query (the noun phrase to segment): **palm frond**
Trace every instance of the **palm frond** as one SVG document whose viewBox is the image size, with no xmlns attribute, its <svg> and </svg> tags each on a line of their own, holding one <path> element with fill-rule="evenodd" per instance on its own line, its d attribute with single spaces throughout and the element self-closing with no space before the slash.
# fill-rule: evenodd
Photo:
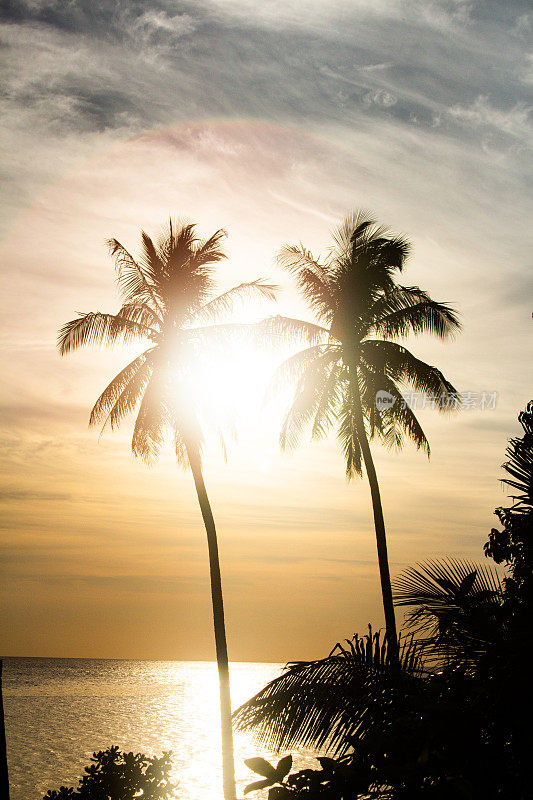
<svg viewBox="0 0 533 800">
<path fill-rule="evenodd" d="M 381 261 L 391 270 L 402 270 L 405 263 L 411 252 L 411 243 L 403 237 L 398 235 L 389 235 L 376 238 L 373 242 L 373 259 Z"/>
<path fill-rule="evenodd" d="M 362 360 L 368 370 L 376 373 L 377 389 L 385 389 L 385 385 L 379 385 L 382 376 L 390 381 L 408 386 L 425 396 L 426 401 L 430 402 L 434 407 L 443 412 L 452 411 L 456 408 L 460 398 L 455 388 L 444 376 L 440 370 L 418 359 L 405 347 L 395 342 L 373 339 L 368 339 L 360 344 Z"/>
<path fill-rule="evenodd" d="M 331 316 L 332 298 L 328 283 L 330 275 L 328 264 L 322 264 L 315 260 L 311 252 L 306 249 L 301 244 L 297 246 L 290 246 L 286 245 L 277 253 L 276 260 L 279 265 L 292 273 L 295 277 L 297 285 L 308 304 L 319 320 L 325 323 L 329 323 Z"/>
<path fill-rule="evenodd" d="M 383 372 L 369 370 L 363 362 L 359 368 L 359 372 L 363 379 L 362 402 L 366 418 L 370 423 L 369 438 L 377 437 L 387 449 L 402 450 L 405 435 L 419 449 L 423 450 L 430 457 L 430 447 L 429 442 L 416 416 L 403 396 L 395 381 Z M 384 390 L 395 399 L 391 407 L 379 411 L 376 406 L 376 396 L 380 390 Z"/>
<path fill-rule="evenodd" d="M 106 241 L 111 256 L 115 261 L 117 273 L 117 282 L 124 301 L 123 303 L 155 301 L 154 287 L 147 272 L 143 268 L 133 257 L 122 244 L 113 238 Z"/>
<path fill-rule="evenodd" d="M 346 479 L 350 480 L 357 476 L 362 476 L 362 454 L 360 444 L 361 431 L 359 430 L 358 421 L 354 399 L 350 391 L 346 391 L 342 405 L 338 416 L 339 422 L 337 434 L 337 438 L 342 450 L 345 459 L 346 467 Z"/>
<path fill-rule="evenodd" d="M 168 229 L 164 230 L 158 245 L 159 256 L 164 262 L 164 273 L 159 285 L 160 293 L 168 313 L 170 313 L 176 324 L 183 325 L 190 321 L 191 314 L 207 302 L 214 286 L 212 275 L 215 263 L 226 257 L 219 244 L 226 231 L 219 230 L 204 242 L 199 241 L 195 234 L 195 226 L 190 224 L 184 225 L 176 229 L 170 220 Z"/>
<path fill-rule="evenodd" d="M 314 258 L 313 254 L 300 243 L 300 245 L 284 245 L 278 252 L 275 258 L 278 265 L 293 274 L 297 276 L 302 268 L 312 273 L 322 280 L 328 280 L 329 272 L 327 265 L 321 263 Z"/>
<path fill-rule="evenodd" d="M 423 302 L 431 302 L 432 299 L 428 292 L 415 285 L 413 286 L 408 286 L 401 284 L 395 284 L 393 290 L 378 300 L 374 308 L 376 318 L 380 318 L 388 314 L 417 304 Z"/>
<path fill-rule="evenodd" d="M 233 311 L 237 301 L 245 302 L 247 298 L 253 299 L 257 298 L 272 301 L 277 300 L 277 292 L 280 288 L 275 285 L 265 283 L 261 278 L 251 282 L 242 283 L 213 299 L 191 313 L 190 320 L 186 320 L 186 323 L 192 321 L 203 324 L 213 321 L 215 322 L 225 315 Z"/>
<path fill-rule="evenodd" d="M 206 266 L 201 266 L 195 263 L 195 253 L 199 245 L 195 230 L 195 225 L 175 222 L 170 219 L 168 225 L 163 228 L 155 248 L 148 236 L 143 237 L 144 243 L 144 254 L 143 263 L 148 265 L 153 276 L 154 288 L 159 308 L 163 310 L 162 315 L 173 320 L 174 324 L 182 325 L 192 308 L 197 308 L 205 302 L 213 285 L 210 269 Z"/>
<path fill-rule="evenodd" d="M 485 564 L 480 564 L 464 559 L 450 558 L 438 561 L 433 559 L 405 569 L 393 582 L 396 606 L 415 606 L 433 604 L 438 610 L 442 602 L 449 603 L 450 599 L 463 601 L 468 595 L 473 597 L 481 595 L 489 597 L 496 597 L 501 593 L 502 588 L 497 571 Z M 474 574 L 476 579 L 465 585 L 465 579 Z"/>
<path fill-rule="evenodd" d="M 98 312 L 80 313 L 77 318 L 68 322 L 59 329 L 57 343 L 60 354 L 65 355 L 83 346 L 92 345 L 114 345 L 119 343 L 126 344 L 139 339 L 152 338 L 157 332 L 143 324 L 119 315 L 115 315 Z"/>
<path fill-rule="evenodd" d="M 351 284 L 354 297 L 359 296 L 359 313 L 364 313 L 365 306 L 370 305 L 363 298 L 371 299 L 394 288 L 395 284 L 392 276 L 395 271 L 401 271 L 410 252 L 410 243 L 402 237 L 391 234 L 386 227 L 380 226 L 364 211 L 358 211 L 348 216 L 333 235 L 335 244 L 331 251 L 330 259 L 336 263 L 336 278 L 346 284 Z"/>
<path fill-rule="evenodd" d="M 385 229 L 379 227 L 371 214 L 367 210 L 359 209 L 347 215 L 336 229 L 332 232 L 332 236 L 334 243 L 331 254 L 341 258 L 351 252 L 354 240 L 361 239 L 364 235 L 366 239 L 371 238 L 373 232 L 382 233 Z"/>
<path fill-rule="evenodd" d="M 316 324 L 302 320 L 277 315 L 268 318 L 256 324 L 256 330 L 259 338 L 263 340 L 264 344 L 272 344 L 277 345 L 285 343 L 296 343 L 305 342 L 311 345 L 327 342 L 330 337 L 328 329 Z"/>
<path fill-rule="evenodd" d="M 394 384 L 391 381 L 387 386 L 387 391 L 397 397 L 398 408 L 389 409 L 382 412 L 388 426 L 389 426 L 387 434 L 383 437 L 383 441 L 386 447 L 396 446 L 396 443 L 392 444 L 389 430 L 400 428 L 406 436 L 415 446 L 417 450 L 422 450 L 429 458 L 431 454 L 431 450 L 429 442 L 416 416 L 407 403 L 403 405 L 401 396 Z M 401 449 L 402 443 L 399 444 Z"/>
<path fill-rule="evenodd" d="M 331 323 L 335 303 L 330 288 L 326 282 L 309 269 L 301 268 L 297 277 L 297 284 L 303 297 L 318 320 L 325 324 Z"/>
<path fill-rule="evenodd" d="M 274 680 L 235 712 L 234 719 L 237 729 L 251 731 L 255 739 L 269 749 L 277 751 L 300 747 L 343 755 L 366 736 L 388 711 L 395 694 L 399 695 L 417 678 L 422 668 L 417 646 L 410 637 L 400 641 L 401 667 L 399 672 L 391 664 L 386 639 L 371 631 L 363 637 L 356 635 L 344 644 L 337 644 L 327 658 L 308 662 L 297 662 L 287 665 L 283 674 Z"/>
<path fill-rule="evenodd" d="M 454 334 L 460 330 L 461 326 L 458 316 L 451 306 L 427 299 L 386 314 L 382 318 L 374 320 L 373 327 L 383 337 L 393 337 L 404 336 L 410 333 L 417 334 L 428 332 L 442 339 L 453 338 Z"/>
<path fill-rule="evenodd" d="M 141 231 L 142 251 L 142 255 L 140 261 L 140 265 L 143 269 L 143 271 L 150 283 L 154 288 L 154 292 L 157 292 L 157 288 L 163 278 L 165 270 L 165 264 L 157 250 L 151 238 L 145 231 Z"/>
<path fill-rule="evenodd" d="M 382 388 L 382 381 L 383 373 L 379 370 L 370 370 L 366 368 L 366 364 L 360 360 L 357 370 L 359 394 L 364 420 L 365 427 L 369 440 L 381 434 L 383 425 L 384 418 L 379 413 L 376 404 L 376 395 L 378 390 Z"/>
<path fill-rule="evenodd" d="M 165 434 L 172 426 L 172 421 L 166 403 L 166 395 L 164 383 L 161 373 L 157 372 L 152 378 L 143 396 L 137 416 L 132 437 L 132 451 L 134 455 L 141 458 L 146 464 L 151 465 L 156 461 L 161 447 L 165 438 Z"/>
<path fill-rule="evenodd" d="M 134 302 L 134 303 L 123 304 L 116 316 L 123 318 L 139 323 L 149 329 L 151 336 L 156 336 L 160 330 L 163 323 L 163 319 L 160 315 L 159 311 L 154 310 L 151 306 L 145 303 Z"/>
<path fill-rule="evenodd" d="M 178 466 L 186 472 L 190 467 L 190 461 L 186 443 L 183 438 L 179 429 L 175 431 L 174 438 L 174 450 Z"/>
<path fill-rule="evenodd" d="M 129 363 L 121 372 L 117 374 L 104 390 L 95 403 L 91 411 L 89 424 L 91 427 L 101 423 L 114 406 L 121 395 L 128 385 L 145 364 L 150 350 L 143 353 Z"/>
<path fill-rule="evenodd" d="M 162 228 L 157 243 L 157 254 L 163 266 L 164 275 L 168 277 L 175 268 L 180 268 L 189 262 L 191 254 L 197 244 L 198 240 L 195 231 L 197 225 L 179 220 L 173 221 L 170 217 L 168 224 Z"/>
<path fill-rule="evenodd" d="M 327 385 L 332 365 L 338 361 L 339 355 L 335 349 L 328 348 L 310 362 L 297 383 L 293 401 L 285 416 L 280 435 L 280 445 L 282 450 L 295 448 L 298 444 L 304 431 L 314 418 Z"/>
<path fill-rule="evenodd" d="M 518 418 L 524 432 L 522 437 L 515 437 L 511 439 L 506 450 L 508 461 L 504 463 L 503 467 L 510 477 L 503 479 L 503 483 L 519 493 L 511 496 L 516 502 L 515 509 L 522 509 L 529 511 L 533 505 L 533 402 L 529 402 L 525 411 L 521 411 Z"/>
<path fill-rule="evenodd" d="M 329 373 L 321 391 L 321 395 L 315 411 L 311 432 L 312 438 L 317 439 L 324 437 L 332 427 L 337 416 L 340 408 L 343 396 L 343 390 L 342 379 L 345 369 L 343 363 L 333 362 L 329 368 Z"/>
<path fill-rule="evenodd" d="M 319 356 L 325 352 L 325 348 L 334 346 L 317 344 L 296 353 L 284 360 L 281 364 L 277 366 L 269 382 L 266 393 L 265 402 L 272 400 L 275 395 L 282 389 L 287 386 L 299 381 L 305 371 Z"/>
<path fill-rule="evenodd" d="M 108 423 L 113 431 L 116 429 L 125 417 L 134 412 L 141 401 L 152 376 L 154 365 L 148 357 L 145 362 L 135 373 L 124 387 L 109 410 L 107 415 L 103 422 L 100 435 L 102 435 Z"/>
<path fill-rule="evenodd" d="M 408 568 L 393 581 L 394 605 L 411 609 L 406 618 L 406 624 L 427 651 L 431 651 L 433 659 L 444 657 L 447 661 L 454 660 L 463 665 L 477 659 L 484 651 L 501 623 L 496 619 L 501 609 L 503 597 L 501 584 L 495 569 L 463 559 L 450 558 L 438 561 L 432 560 Z"/>
<path fill-rule="evenodd" d="M 218 229 L 212 236 L 200 243 L 194 248 L 192 262 L 196 268 L 209 265 L 227 258 L 227 255 L 221 250 L 220 246 L 222 239 L 227 237 L 227 231 L 223 229 Z"/>
<path fill-rule="evenodd" d="M 394 312 L 400 311 L 404 309 L 422 302 L 429 302 L 431 299 L 428 293 L 422 290 L 417 286 L 405 286 L 398 284 L 394 284 L 388 291 L 379 293 L 364 311 L 362 315 L 367 326 L 367 335 L 376 334 L 377 332 L 373 325 Z"/>
</svg>

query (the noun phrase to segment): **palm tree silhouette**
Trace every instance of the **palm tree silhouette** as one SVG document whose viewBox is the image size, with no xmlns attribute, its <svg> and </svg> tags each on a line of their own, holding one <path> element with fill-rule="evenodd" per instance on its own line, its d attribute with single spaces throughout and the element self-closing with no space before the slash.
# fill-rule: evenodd
<svg viewBox="0 0 533 800">
<path fill-rule="evenodd" d="M 82 314 L 62 327 L 58 335 L 59 352 L 64 355 L 84 345 L 117 345 L 140 339 L 150 341 L 148 348 L 129 363 L 108 385 L 95 403 L 90 416 L 90 425 L 118 426 L 125 416 L 138 408 L 132 439 L 132 452 L 149 464 L 156 459 L 167 434 L 172 434 L 177 461 L 182 467 L 191 469 L 207 536 L 217 664 L 219 673 L 222 741 L 223 787 L 225 800 L 235 800 L 235 787 L 228 659 L 216 528 L 203 477 L 202 462 L 203 436 L 194 388 L 196 364 L 201 347 L 235 326 L 212 324 L 231 309 L 235 301 L 248 295 L 274 299 L 275 287 L 260 280 L 241 284 L 217 297 L 213 297 L 213 272 L 215 264 L 226 257 L 220 246 L 225 231 L 219 230 L 206 240 L 198 240 L 193 224 L 173 225 L 171 219 L 156 245 L 146 233 L 142 232 L 142 256 L 137 261 L 115 238 L 108 241 L 110 252 L 116 263 L 117 279 L 123 302 L 117 314 L 95 312 Z"/>
<path fill-rule="evenodd" d="M 323 437 L 338 420 L 338 438 L 345 457 L 347 477 L 361 476 L 364 463 L 371 490 L 386 630 L 392 655 L 397 649 L 397 637 L 388 561 L 385 528 L 379 485 L 369 443 L 374 437 L 390 448 L 401 448 L 405 435 L 430 455 L 429 443 L 415 415 L 400 393 L 401 384 L 432 398 L 431 402 L 442 411 L 450 410 L 457 395 L 453 387 L 438 369 L 418 359 L 400 343 L 390 340 L 412 333 L 430 332 L 444 339 L 461 327 L 451 306 L 435 302 L 423 289 L 396 284 L 394 274 L 401 271 L 410 249 L 408 242 L 380 227 L 364 211 L 348 216 L 334 234 L 334 244 L 324 260 L 319 261 L 303 246 L 283 246 L 277 258 L 278 263 L 292 273 L 301 292 L 320 324 L 278 316 L 270 318 L 263 325 L 264 333 L 275 338 L 306 339 L 309 346 L 286 360 L 276 371 L 271 386 L 271 392 L 287 381 L 297 381 L 294 400 L 285 418 L 280 436 L 282 449 L 296 447 L 304 429 L 311 423 L 313 438 Z M 388 405 L 376 407 L 381 395 Z"/>
</svg>

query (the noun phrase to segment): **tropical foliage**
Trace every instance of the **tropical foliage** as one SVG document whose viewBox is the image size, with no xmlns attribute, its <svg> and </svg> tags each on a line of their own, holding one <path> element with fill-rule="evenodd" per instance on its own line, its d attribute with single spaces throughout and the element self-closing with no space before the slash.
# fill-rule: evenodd
<svg viewBox="0 0 533 800">
<path fill-rule="evenodd" d="M 435 666 L 474 668 L 486 651 L 490 642 L 501 635 L 504 622 L 503 599 L 503 590 L 496 570 L 486 565 L 479 565 L 467 560 L 446 559 L 439 561 L 431 561 L 408 568 L 397 578 L 393 585 L 396 606 L 410 609 L 405 620 L 406 630 L 416 637 L 416 641 L 426 664 L 430 661 Z"/>
<path fill-rule="evenodd" d="M 313 438 L 323 437 L 337 424 L 337 436 L 346 462 L 346 474 L 349 479 L 362 474 L 364 464 L 371 489 L 386 626 L 391 648 L 395 651 L 396 629 L 391 589 L 384 521 L 378 482 L 369 444 L 374 439 L 391 448 L 400 449 L 407 438 L 429 455 L 429 442 L 414 412 L 402 396 L 402 388 L 408 388 L 424 396 L 429 403 L 441 411 L 449 411 L 456 406 L 457 394 L 453 386 L 438 369 L 415 357 L 399 340 L 409 334 L 431 333 L 442 339 L 451 337 L 460 327 L 457 316 L 450 305 L 437 302 L 418 286 L 403 286 L 396 281 L 410 252 L 410 244 L 402 237 L 391 234 L 363 212 L 357 212 L 346 219 L 333 235 L 334 243 L 326 258 L 318 260 L 303 246 L 286 246 L 278 254 L 278 263 L 293 275 L 302 296 L 314 314 L 318 324 L 276 316 L 265 323 L 265 333 L 274 338 L 305 339 L 309 346 L 284 362 L 276 372 L 272 385 L 274 391 L 287 380 L 296 384 L 293 402 L 285 418 L 280 436 L 281 448 L 291 448 L 297 445 L 305 429 L 310 426 Z"/>
<path fill-rule="evenodd" d="M 419 565 L 423 597 L 415 599 L 417 576 L 403 577 L 405 596 L 403 602 L 411 604 L 414 624 L 430 633 L 420 642 L 407 636 L 400 644 L 400 669 L 395 668 L 387 652 L 387 643 L 377 632 L 337 645 L 327 659 L 289 665 L 284 673 L 236 712 L 237 727 L 252 730 L 262 744 L 277 751 L 304 747 L 333 756 L 333 764 L 319 770 L 303 771 L 286 780 L 287 789 L 296 794 L 296 787 L 308 786 L 309 798 L 417 798 L 487 798 L 506 797 L 525 798 L 516 767 L 516 753 L 509 748 L 512 714 L 501 702 L 502 679 L 495 656 L 498 634 L 495 629 L 487 641 L 476 620 L 465 622 L 470 604 L 477 619 L 480 607 L 501 607 L 501 600 L 486 588 L 495 576 L 478 577 L 477 571 L 468 572 L 470 565 L 459 564 L 457 573 L 451 564 Z M 429 603 L 427 580 L 437 588 L 441 580 L 447 584 L 437 602 L 437 590 Z M 466 643 L 475 640 L 478 655 L 469 652 Z M 491 772 L 491 765 L 499 763 L 497 779 Z M 450 598 L 447 609 L 444 595 Z"/>
<path fill-rule="evenodd" d="M 276 316 L 266 322 L 270 335 L 310 339 L 310 346 L 284 362 L 274 375 L 273 388 L 287 380 L 297 383 L 294 400 L 286 416 L 280 436 L 281 447 L 289 448 L 297 445 L 309 423 L 314 438 L 321 438 L 337 421 L 339 439 L 345 456 L 347 477 L 361 476 L 363 467 L 362 432 L 358 427 L 356 409 L 360 401 L 366 422 L 365 429 L 371 439 L 375 438 L 389 448 L 400 448 L 406 436 L 429 454 L 429 443 L 413 412 L 402 396 L 401 387 L 408 387 L 427 396 L 439 411 L 451 410 L 455 390 L 438 369 L 419 360 L 407 348 L 393 340 L 410 334 L 431 333 L 441 338 L 449 337 L 460 328 L 457 316 L 450 306 L 435 301 L 423 290 L 398 284 L 395 278 L 403 269 L 411 247 L 405 239 L 391 234 L 361 211 L 347 218 L 334 234 L 334 245 L 325 260 L 318 260 L 304 247 L 283 247 L 278 256 L 278 263 L 294 276 L 301 293 L 316 317 L 318 325 Z M 394 398 L 390 407 L 377 410 L 376 394 L 384 389 Z"/>
<path fill-rule="evenodd" d="M 368 725 L 374 723 L 366 710 L 376 686 L 382 691 L 386 686 L 392 697 L 397 683 L 395 672 L 391 667 L 391 655 L 387 638 L 370 630 L 366 636 L 356 636 L 342 643 L 337 643 L 327 658 L 306 662 L 293 662 L 286 667 L 282 675 L 270 683 L 254 697 L 237 710 L 234 717 L 237 727 L 244 730 L 252 730 L 259 741 L 270 750 L 281 751 L 297 746 L 325 751 L 337 755 L 346 754 L 357 737 L 366 735 Z M 421 665 L 417 646 L 410 637 L 400 643 L 402 671 L 405 675 L 419 676 Z"/>
<path fill-rule="evenodd" d="M 274 784 L 283 785 L 284 778 L 288 775 L 292 766 L 292 757 L 290 755 L 279 760 L 275 768 L 267 761 L 263 758 L 259 757 L 246 759 L 244 763 L 252 770 L 263 777 L 263 779 L 252 783 L 245 787 L 244 794 L 261 789 L 272 787 Z"/>
<path fill-rule="evenodd" d="M 526 580 L 510 584 L 500 580 L 495 568 L 456 559 L 426 562 L 407 569 L 394 583 L 396 604 L 408 610 L 400 668 L 396 670 L 379 632 L 338 644 L 326 659 L 289 664 L 284 673 L 236 711 L 237 726 L 253 731 L 258 740 L 275 750 L 305 747 L 333 755 L 333 763 L 286 777 L 271 800 L 293 797 L 322 798 L 464 798 L 468 800 L 525 799 L 530 796 L 530 779 L 527 767 L 532 692 L 528 673 L 532 647 L 531 613 L 531 606 Z M 522 464 L 532 464 L 533 442 L 527 431 L 519 448 Z M 531 473 L 524 469 L 520 478 L 526 487 Z"/>
<path fill-rule="evenodd" d="M 273 766 L 263 758 L 254 758 L 245 760 L 245 764 L 251 769 L 261 775 L 266 776 L 263 781 L 257 781 L 245 787 L 244 794 L 260 789 L 269 788 L 269 800 L 301 800 L 319 798 L 334 800 L 347 796 L 346 792 L 351 791 L 356 774 L 351 765 L 343 758 L 336 760 L 326 757 L 317 757 L 321 769 L 306 769 L 288 776 L 292 763 L 292 756 L 287 756 L 278 761 L 277 768 Z"/>
<path fill-rule="evenodd" d="M 49 790 L 43 800 L 103 800 L 132 800 L 141 796 L 145 800 L 165 800 L 173 796 L 174 787 L 168 779 L 171 766 L 171 752 L 165 752 L 160 758 L 148 757 L 141 753 L 122 752 L 116 745 L 93 754 L 90 765 L 85 768 L 85 775 L 80 778 L 77 788 L 61 786 L 59 790 Z"/>
<path fill-rule="evenodd" d="M 506 451 L 509 460 L 502 466 L 509 477 L 503 479 L 503 483 L 512 489 L 514 504 L 507 508 L 499 508 L 495 511 L 503 530 L 493 528 L 484 551 L 498 563 L 505 563 L 511 573 L 506 580 L 506 599 L 511 600 L 514 596 L 522 602 L 526 600 L 531 608 L 533 597 L 533 414 L 533 402 L 530 402 L 518 418 L 523 430 L 523 436 L 511 438 Z"/>
</svg>

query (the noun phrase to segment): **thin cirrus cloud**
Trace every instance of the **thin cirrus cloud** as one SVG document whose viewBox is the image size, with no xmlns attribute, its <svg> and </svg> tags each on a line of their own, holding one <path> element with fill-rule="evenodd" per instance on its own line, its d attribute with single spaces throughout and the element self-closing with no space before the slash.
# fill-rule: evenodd
<svg viewBox="0 0 533 800">
<path fill-rule="evenodd" d="M 499 150 L 521 142 L 528 101 L 526 40 L 514 31 L 527 28 L 526 4 L 505 4 L 492 25 L 487 3 L 333 4 L 326 11 L 321 3 L 264 4 L 229 2 L 197 4 L 177 3 L 110 3 L 79 3 L 13 2 L 8 5 L 2 27 L 7 85 L 1 104 L 6 149 L 15 157 L 7 160 L 19 178 L 29 155 L 26 192 L 30 194 L 32 180 L 51 180 L 55 170 L 70 166 L 94 146 L 160 125 L 207 117 L 238 116 L 335 125 L 342 129 L 359 119 L 378 125 L 383 117 L 423 128 L 439 128 L 439 136 L 485 138 Z"/>
<path fill-rule="evenodd" d="M 68 581 L 56 570 L 54 590 L 42 588 L 42 614 L 53 614 L 64 593 L 83 588 L 83 601 L 62 608 L 61 639 L 50 638 L 49 655 L 60 640 L 65 654 L 81 653 L 76 624 L 90 614 L 90 593 L 105 619 L 106 599 L 116 601 L 131 574 L 131 590 L 166 626 L 188 602 L 197 630 L 193 652 L 178 642 L 164 651 L 182 658 L 211 656 L 208 604 L 191 585 L 200 578 L 204 547 L 190 476 L 175 473 L 170 453 L 150 472 L 128 456 L 128 428 L 102 437 L 86 429 L 89 407 L 128 354 L 82 353 L 60 363 L 54 345 L 57 328 L 78 310 L 114 310 L 118 300 L 103 240 L 114 235 L 136 252 L 141 227 L 153 235 L 170 213 L 191 217 L 204 233 L 226 226 L 230 259 L 220 270 L 221 287 L 259 276 L 272 278 L 285 288 L 278 306 L 281 313 L 306 313 L 286 276 L 274 273 L 272 257 L 282 242 L 303 242 L 317 252 L 327 248 L 331 228 L 350 209 L 363 205 L 413 241 L 414 251 L 404 279 L 459 307 L 465 328 L 453 345 L 422 339 L 411 343 L 414 354 L 439 365 L 461 391 L 499 392 L 496 409 L 468 411 L 447 420 L 426 409 L 420 416 L 433 448 L 431 463 L 408 448 L 400 455 L 375 451 L 386 508 L 393 573 L 412 560 L 449 553 L 477 557 L 502 497 L 497 481 L 507 437 L 516 431 L 516 413 L 530 399 L 531 285 L 527 223 L 531 217 L 531 55 L 527 46 L 533 18 L 527 3 L 437 1 L 433 2 L 255 2 L 248 0 L 72 3 L 14 0 L 4 5 L 0 25 L 5 89 L 0 98 L 3 194 L 0 215 L 0 253 L 9 291 L 4 299 L 2 460 L 8 545 L 19 547 L 3 566 L 10 586 L 26 575 L 31 586 L 6 600 L 10 620 L 20 616 L 7 649 L 17 654 L 43 654 L 46 640 L 36 634 L 34 600 L 38 603 L 46 552 L 60 556 Z M 226 466 L 214 451 L 207 454 L 206 473 L 220 529 L 235 658 L 283 658 L 288 629 L 266 626 L 262 644 L 247 649 L 244 635 L 280 586 L 294 611 L 289 636 L 300 648 L 287 657 L 315 657 L 328 650 L 333 640 L 380 617 L 368 491 L 364 483 L 344 484 L 342 459 L 333 440 L 281 457 L 277 448 L 278 417 L 267 414 L 245 429 Z M 106 627 L 92 626 L 93 655 L 114 654 L 113 637 L 122 640 L 111 618 Z M 106 553 L 89 569 L 84 559 L 96 546 Z M 310 639 L 303 619 L 312 612 L 318 621 Z M 175 535 L 171 564 L 164 558 Z M 177 589 L 168 609 L 173 578 Z M 416 516 L 408 499 L 417 496 Z"/>
</svg>

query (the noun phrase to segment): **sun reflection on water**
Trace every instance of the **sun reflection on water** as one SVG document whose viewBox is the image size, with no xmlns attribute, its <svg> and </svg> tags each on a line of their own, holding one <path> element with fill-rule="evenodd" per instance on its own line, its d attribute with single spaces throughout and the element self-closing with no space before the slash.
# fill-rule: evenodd
<svg viewBox="0 0 533 800">
<path fill-rule="evenodd" d="M 162 711 L 162 716 L 169 720 L 169 729 L 174 730 L 178 727 L 184 731 L 184 739 L 188 744 L 186 751 L 182 757 L 178 748 L 169 741 L 168 748 L 175 751 L 173 778 L 183 790 L 187 786 L 186 796 L 192 798 L 222 798 L 221 787 L 222 777 L 220 761 L 220 739 L 218 678 L 215 664 L 209 663 L 200 664 L 195 663 L 189 679 L 185 681 L 182 695 L 168 698 L 166 706 Z M 264 686 L 266 682 L 279 673 L 282 665 L 258 663 L 232 663 L 230 669 L 232 708 L 237 707 Z M 251 734 L 236 732 L 234 737 L 237 796 L 242 798 L 244 787 L 257 777 L 245 766 L 244 759 L 259 755 L 272 759 L 272 753 L 253 742 Z M 182 682 L 181 665 L 176 665 L 176 680 Z M 187 727 L 183 729 L 183 710 L 187 708 Z"/>
<path fill-rule="evenodd" d="M 159 755 L 165 750 L 173 750 L 172 782 L 176 784 L 175 797 L 190 800 L 221 800 L 220 730 L 217 668 L 213 662 L 168 662 L 67 659 L 5 659 L 4 699 L 12 800 L 38 800 L 49 789 L 75 785 L 92 753 L 116 744 L 123 750 Z M 281 665 L 260 663 L 231 663 L 232 707 L 237 707 L 279 673 Z M 243 763 L 245 758 L 260 755 L 270 759 L 277 758 L 253 742 L 250 734 L 236 733 L 235 738 L 235 760 L 238 797 L 243 797 L 243 788 L 256 778 Z M 295 757 L 297 767 L 310 763 L 308 757 Z"/>
</svg>

